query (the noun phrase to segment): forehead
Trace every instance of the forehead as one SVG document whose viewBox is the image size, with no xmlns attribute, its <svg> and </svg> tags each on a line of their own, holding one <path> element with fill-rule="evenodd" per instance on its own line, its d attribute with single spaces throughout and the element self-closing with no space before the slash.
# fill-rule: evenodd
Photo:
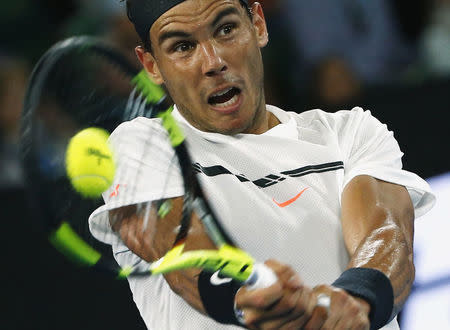
<svg viewBox="0 0 450 330">
<path fill-rule="evenodd" d="M 183 25 L 187 27 L 190 26 L 201 27 L 202 23 L 206 24 L 217 15 L 220 11 L 230 7 L 235 7 L 240 13 L 244 12 L 239 0 L 187 0 L 172 8 L 160 16 L 151 27 L 150 33 L 152 36 L 156 36 L 160 33 L 173 27 L 177 26 L 177 28 L 183 27 Z"/>
</svg>

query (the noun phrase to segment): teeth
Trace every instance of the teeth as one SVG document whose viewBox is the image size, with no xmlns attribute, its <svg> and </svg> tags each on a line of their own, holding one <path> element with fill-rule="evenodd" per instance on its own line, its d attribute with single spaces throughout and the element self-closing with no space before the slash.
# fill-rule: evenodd
<svg viewBox="0 0 450 330">
<path fill-rule="evenodd" d="M 224 103 L 222 103 L 214 104 L 215 107 L 220 108 L 225 108 L 234 104 L 237 100 L 239 96 L 240 95 L 236 94 L 228 101 Z"/>
<path fill-rule="evenodd" d="M 217 93 L 213 95 L 212 96 L 212 97 L 216 97 L 221 96 L 227 93 L 232 90 L 232 87 L 229 88 L 221 92 Z"/>
</svg>

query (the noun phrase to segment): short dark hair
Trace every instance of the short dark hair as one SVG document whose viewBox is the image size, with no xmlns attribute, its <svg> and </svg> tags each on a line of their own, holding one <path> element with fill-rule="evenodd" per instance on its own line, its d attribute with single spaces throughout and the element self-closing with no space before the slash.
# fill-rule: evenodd
<svg viewBox="0 0 450 330">
<path fill-rule="evenodd" d="M 126 0 L 126 9 L 128 18 L 133 24 L 143 44 L 144 49 L 152 54 L 152 47 L 149 34 L 150 29 L 153 24 L 152 20 L 157 20 L 148 13 L 149 19 L 144 23 L 143 22 L 142 17 L 145 17 L 146 12 L 155 12 L 151 6 L 152 0 L 141 1 L 137 0 Z M 252 20 L 253 15 L 250 8 L 248 4 L 248 0 L 238 0 L 247 13 L 248 17 Z M 138 12 L 140 19 L 136 19 Z M 171 8 L 169 3 L 166 7 Z M 150 24 L 149 24 L 148 20 L 152 23 Z"/>
</svg>

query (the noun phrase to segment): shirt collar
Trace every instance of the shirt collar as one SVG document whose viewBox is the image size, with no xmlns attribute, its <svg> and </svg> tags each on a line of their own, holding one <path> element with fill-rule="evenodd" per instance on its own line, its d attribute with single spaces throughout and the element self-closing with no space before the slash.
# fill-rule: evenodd
<svg viewBox="0 0 450 330">
<path fill-rule="evenodd" d="M 215 142 L 229 142 L 237 139 L 241 139 L 252 136 L 270 136 L 294 139 L 298 139 L 298 133 L 294 118 L 287 112 L 277 107 L 270 105 L 266 105 L 266 109 L 277 117 L 280 122 L 281 123 L 263 133 L 258 135 L 252 134 L 246 134 L 242 133 L 230 136 L 218 133 L 205 132 L 198 129 L 191 125 L 180 113 L 176 105 L 174 107 L 172 114 L 175 119 L 195 132 L 199 135 L 208 140 Z"/>
</svg>

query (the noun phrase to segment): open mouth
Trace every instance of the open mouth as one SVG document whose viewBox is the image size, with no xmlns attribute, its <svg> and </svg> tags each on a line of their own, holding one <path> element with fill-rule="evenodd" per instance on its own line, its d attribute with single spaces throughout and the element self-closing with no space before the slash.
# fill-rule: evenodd
<svg viewBox="0 0 450 330">
<path fill-rule="evenodd" d="M 213 95 L 208 98 L 208 103 L 213 106 L 217 108 L 225 108 L 229 107 L 233 105 L 238 101 L 241 90 L 235 87 L 230 87 Z"/>
</svg>

